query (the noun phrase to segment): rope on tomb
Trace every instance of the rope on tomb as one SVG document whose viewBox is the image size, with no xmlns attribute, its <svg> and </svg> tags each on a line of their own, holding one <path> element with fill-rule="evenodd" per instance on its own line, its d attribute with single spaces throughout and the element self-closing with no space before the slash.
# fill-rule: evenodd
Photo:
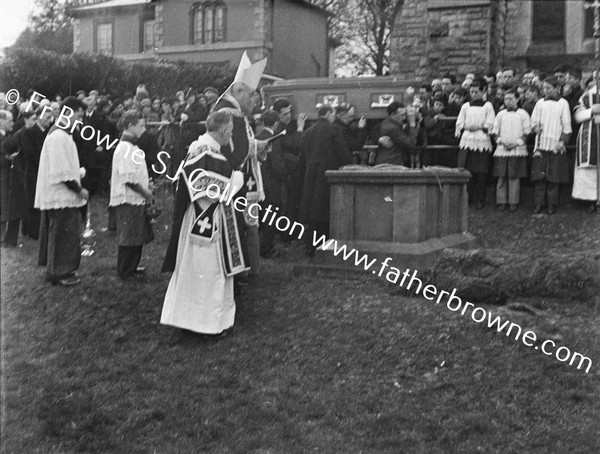
<svg viewBox="0 0 600 454">
<path fill-rule="evenodd" d="M 443 192 L 443 188 L 442 183 L 437 172 L 436 172 L 434 167 L 432 166 L 424 166 L 422 169 L 433 174 L 436 177 L 440 191 L 441 192 Z"/>
<path fill-rule="evenodd" d="M 343 166 L 338 170 L 374 171 L 372 170 L 387 171 L 401 171 L 412 172 L 425 171 L 431 173 L 436 177 L 440 191 L 443 192 L 443 185 L 441 180 L 437 171 L 442 171 L 447 174 L 448 172 L 459 173 L 468 172 L 462 168 L 453 168 L 441 166 L 424 166 L 420 169 L 414 169 L 400 165 L 385 163 L 373 166 L 353 164 Z"/>
</svg>

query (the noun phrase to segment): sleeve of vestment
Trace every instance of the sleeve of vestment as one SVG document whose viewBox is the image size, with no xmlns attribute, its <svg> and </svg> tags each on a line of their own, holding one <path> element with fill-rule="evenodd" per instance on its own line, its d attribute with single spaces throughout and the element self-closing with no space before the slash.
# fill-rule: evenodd
<svg viewBox="0 0 600 454">
<path fill-rule="evenodd" d="M 484 106 L 485 110 L 485 114 L 484 127 L 488 130 L 486 131 L 491 131 L 494 125 L 495 117 L 495 112 L 491 103 L 487 102 L 486 102 Z"/>
<path fill-rule="evenodd" d="M 49 155 L 50 159 L 46 161 L 49 167 L 48 176 L 50 184 L 56 184 L 71 180 L 80 182 L 79 167 L 78 162 L 74 162 L 72 153 L 68 150 L 73 150 L 74 144 L 72 143 L 68 134 L 56 131 L 46 137 L 45 143 L 46 151 Z"/>
<path fill-rule="evenodd" d="M 502 110 L 495 118 L 494 124 L 491 133 L 494 135 L 499 137 L 501 132 L 501 120 L 504 114 Z"/>
<path fill-rule="evenodd" d="M 571 134 L 572 130 L 571 123 L 571 119 L 570 108 L 568 103 L 564 98 L 560 101 L 562 106 L 561 115 L 561 121 L 563 134 L 566 135 Z"/>
<path fill-rule="evenodd" d="M 457 135 L 461 133 L 464 127 L 466 120 L 466 112 L 469 105 L 470 104 L 466 103 L 464 104 L 463 104 L 460 110 L 458 117 L 457 117 L 455 133 Z"/>
<path fill-rule="evenodd" d="M 531 121 L 528 113 L 523 109 L 519 109 L 519 111 L 522 123 L 523 130 L 523 134 L 528 136 L 531 132 Z"/>
</svg>

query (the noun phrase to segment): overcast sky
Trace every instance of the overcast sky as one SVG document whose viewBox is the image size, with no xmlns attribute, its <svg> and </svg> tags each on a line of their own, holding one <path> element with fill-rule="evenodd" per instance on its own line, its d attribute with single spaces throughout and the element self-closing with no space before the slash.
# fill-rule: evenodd
<svg viewBox="0 0 600 454">
<path fill-rule="evenodd" d="M 0 0 L 0 49 L 12 45 L 16 40 L 20 33 L 26 28 L 28 15 L 32 12 L 34 4 L 34 0 Z"/>
</svg>

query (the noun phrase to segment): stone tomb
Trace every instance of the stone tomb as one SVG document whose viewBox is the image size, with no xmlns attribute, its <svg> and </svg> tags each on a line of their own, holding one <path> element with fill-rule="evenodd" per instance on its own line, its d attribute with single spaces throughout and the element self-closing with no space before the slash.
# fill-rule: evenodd
<svg viewBox="0 0 600 454">
<path fill-rule="evenodd" d="M 353 248 L 381 261 L 388 257 L 392 259 L 390 265 L 402 269 L 407 267 L 420 270 L 431 267 L 444 248 L 472 248 L 476 239 L 467 231 L 468 199 L 466 187 L 471 175 L 468 171 L 461 169 L 451 169 L 443 167 L 431 167 L 423 169 L 410 169 L 399 166 L 384 165 L 375 167 L 349 166 L 340 170 L 326 172 L 326 177 L 331 187 L 330 238 L 337 240 L 339 246 L 346 243 L 348 251 Z M 354 264 L 354 256 L 346 261 L 341 259 L 342 253 L 335 257 L 330 248 L 326 250 L 318 249 L 314 264 L 319 268 L 364 271 L 361 267 Z"/>
</svg>

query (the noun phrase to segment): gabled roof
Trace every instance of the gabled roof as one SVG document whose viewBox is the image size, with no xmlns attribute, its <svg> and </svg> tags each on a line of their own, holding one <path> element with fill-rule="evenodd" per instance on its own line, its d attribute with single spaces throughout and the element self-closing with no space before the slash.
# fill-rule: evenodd
<svg viewBox="0 0 600 454">
<path fill-rule="evenodd" d="M 333 14 L 319 6 L 315 5 L 311 3 L 307 0 L 287 0 L 293 3 L 298 4 L 305 7 L 316 10 L 325 15 L 331 15 Z"/>
<path fill-rule="evenodd" d="M 74 8 L 73 7 L 73 11 L 80 12 L 91 11 L 109 8 L 116 7 L 141 5 L 151 3 L 152 0 L 111 0 L 103 2 Z"/>
</svg>

